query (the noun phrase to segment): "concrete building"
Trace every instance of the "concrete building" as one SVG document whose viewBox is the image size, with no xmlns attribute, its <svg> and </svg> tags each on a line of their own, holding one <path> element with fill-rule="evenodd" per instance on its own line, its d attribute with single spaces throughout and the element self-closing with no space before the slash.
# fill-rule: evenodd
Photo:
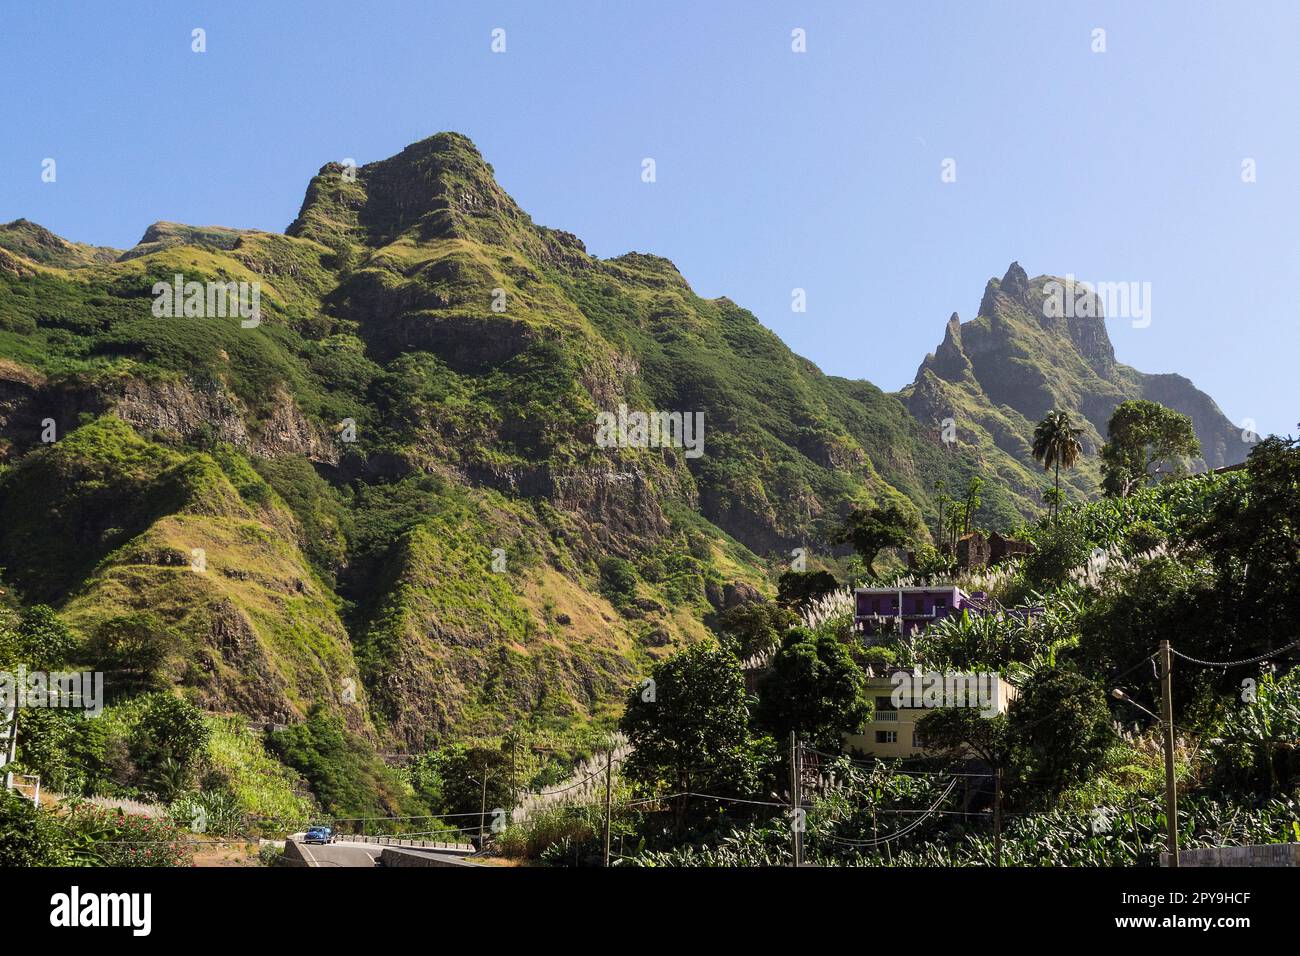
<svg viewBox="0 0 1300 956">
<path fill-rule="evenodd" d="M 1007 560 L 1028 555 L 1034 551 L 1032 543 L 1006 537 L 995 531 L 989 536 L 989 563 L 994 564 Z"/>
<path fill-rule="evenodd" d="M 859 588 L 855 590 L 855 628 L 863 634 L 874 635 L 889 627 L 896 633 L 914 633 L 924 629 L 936 621 L 969 609 L 974 613 L 983 612 L 983 592 L 968 595 L 955 585 L 889 588 Z"/>
<path fill-rule="evenodd" d="M 869 678 L 866 692 L 876 705 L 873 718 L 860 733 L 843 734 L 844 750 L 850 753 L 881 758 L 894 758 L 931 755 L 915 726 L 922 717 L 936 708 L 927 705 L 927 696 L 921 692 L 914 675 L 896 667 L 889 675 Z M 1016 696 L 1016 688 L 996 675 L 987 675 L 987 705 L 990 712 L 1004 713 Z M 985 675 L 936 675 L 944 692 L 944 703 L 962 706 L 962 701 L 952 699 L 959 696 L 962 686 L 969 687 L 969 679 Z M 913 678 L 908 689 L 916 688 L 915 693 L 894 694 L 901 682 L 894 675 L 900 672 Z M 895 697 L 901 697 L 903 706 L 895 706 Z M 931 695 L 928 702 L 933 703 L 935 698 Z"/>
</svg>

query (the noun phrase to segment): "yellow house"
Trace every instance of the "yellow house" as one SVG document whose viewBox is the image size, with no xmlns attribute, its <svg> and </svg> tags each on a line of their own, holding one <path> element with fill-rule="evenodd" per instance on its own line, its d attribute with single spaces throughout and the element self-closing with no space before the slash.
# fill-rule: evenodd
<svg viewBox="0 0 1300 956">
<path fill-rule="evenodd" d="M 886 676 L 869 678 L 866 691 L 874 704 L 874 714 L 861 733 L 843 734 L 843 745 L 846 752 L 882 758 L 892 758 L 929 755 L 916 727 L 921 718 L 938 706 L 980 706 L 987 713 L 1005 713 L 1017 689 L 996 675 L 915 674 L 907 671 L 896 672 Z M 978 685 L 983 696 L 976 697 L 974 688 Z M 895 699 L 901 699 L 902 706 L 895 706 Z"/>
</svg>

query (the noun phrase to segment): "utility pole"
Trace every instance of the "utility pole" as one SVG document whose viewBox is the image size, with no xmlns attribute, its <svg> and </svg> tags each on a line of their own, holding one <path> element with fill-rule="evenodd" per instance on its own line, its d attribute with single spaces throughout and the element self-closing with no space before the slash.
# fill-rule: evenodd
<svg viewBox="0 0 1300 956">
<path fill-rule="evenodd" d="M 1169 640 L 1161 640 L 1159 647 L 1161 663 L 1162 720 L 1164 724 L 1164 748 L 1166 779 L 1166 810 L 1168 830 L 1168 848 L 1169 866 L 1179 868 L 1177 801 L 1174 762 L 1174 732 L 1172 690 L 1172 658 Z"/>
<path fill-rule="evenodd" d="M 479 850 L 481 851 L 485 845 L 485 826 L 486 804 L 486 794 L 488 774 L 486 766 L 483 773 L 482 790 L 479 835 Z"/>
<path fill-rule="evenodd" d="M 606 782 L 604 825 L 603 837 L 604 843 L 604 865 L 607 869 L 610 865 L 610 844 L 612 801 L 612 763 L 615 755 L 612 748 L 608 753 L 606 771 Z"/>
<path fill-rule="evenodd" d="M 0 769 L 10 765 L 16 760 L 16 745 L 18 730 L 18 707 L 16 699 L 12 709 L 2 715 L 4 722 L 0 729 Z M 3 789 L 12 789 L 13 781 L 13 775 L 11 770 L 5 770 L 3 774 Z"/>
<path fill-rule="evenodd" d="M 510 746 L 510 761 L 509 784 L 512 802 L 516 794 L 516 759 L 517 737 L 515 733 L 511 732 L 505 737 Z"/>
<path fill-rule="evenodd" d="M 995 772 L 994 827 L 994 839 L 996 866 L 1001 867 L 1003 863 L 1002 848 L 1002 797 L 1003 769 L 999 766 Z"/>
<path fill-rule="evenodd" d="M 802 832 L 800 778 L 797 741 L 795 731 L 792 730 L 789 737 L 790 757 L 790 785 L 792 852 L 793 866 L 797 868 L 801 865 L 802 847 Z"/>
</svg>

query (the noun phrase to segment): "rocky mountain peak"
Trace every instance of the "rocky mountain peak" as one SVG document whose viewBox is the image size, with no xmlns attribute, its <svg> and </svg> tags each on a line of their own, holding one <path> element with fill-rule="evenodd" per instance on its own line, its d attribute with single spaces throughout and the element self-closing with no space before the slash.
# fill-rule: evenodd
<svg viewBox="0 0 1300 956">
<path fill-rule="evenodd" d="M 442 132 L 415 143 L 390 158 L 358 167 L 335 163 L 326 164 L 311 182 L 299 216 L 285 232 L 336 246 L 340 238 L 372 246 L 385 244 L 408 232 L 421 241 L 443 238 L 471 238 L 504 245 L 511 230 L 531 225 L 531 221 L 496 182 L 492 168 L 468 138 L 455 132 Z"/>
<path fill-rule="evenodd" d="M 1025 271 L 1018 262 L 1012 262 L 1001 280 L 992 277 L 987 283 L 979 309 L 979 316 L 997 317 L 1007 308 L 1023 311 L 1031 311 L 1033 287 Z"/>
<path fill-rule="evenodd" d="M 926 356 L 917 374 L 918 381 L 925 370 L 930 369 L 941 378 L 955 381 L 960 379 L 970 371 L 971 365 L 963 349 L 961 323 L 958 314 L 954 311 L 946 324 L 944 338 L 935 352 Z"/>
<path fill-rule="evenodd" d="M 1151 398 L 1190 416 L 1205 449 L 1206 463 L 1212 468 L 1242 460 L 1246 449 L 1233 439 L 1233 428 L 1210 398 L 1180 377 L 1146 375 L 1117 362 L 1107 329 L 1102 299 L 1089 285 L 1047 274 L 1032 278 L 1014 261 L 1001 279 L 988 280 L 976 319 L 962 326 L 953 315 L 947 323 L 941 345 L 921 364 L 914 382 L 904 393 L 912 412 L 924 422 L 954 406 L 997 410 L 983 412 L 984 426 L 1003 449 L 1021 456 L 1025 432 L 1050 409 L 1063 407 L 1095 430 L 1087 435 L 1095 446 L 1104 441 L 1106 424 L 1115 406 L 1129 398 Z M 1015 436 L 1007 427 L 1007 411 L 1023 420 Z"/>
<path fill-rule="evenodd" d="M 1008 268 L 1001 281 L 1000 286 L 1003 293 L 1014 298 L 1022 299 L 1027 296 L 1029 289 L 1029 280 L 1027 274 L 1017 261 L 1013 261 Z"/>
</svg>

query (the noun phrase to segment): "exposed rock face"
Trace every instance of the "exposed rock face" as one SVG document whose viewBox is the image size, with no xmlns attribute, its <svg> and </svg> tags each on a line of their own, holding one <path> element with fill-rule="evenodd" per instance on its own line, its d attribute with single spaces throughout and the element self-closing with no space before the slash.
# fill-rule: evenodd
<svg viewBox="0 0 1300 956">
<path fill-rule="evenodd" d="M 323 167 L 312 181 L 297 219 L 286 229 L 287 235 L 307 237 L 331 246 L 340 236 L 381 247 L 409 230 L 423 242 L 443 238 L 467 238 L 503 242 L 515 227 L 531 226 L 531 221 L 495 181 L 492 170 L 469 139 L 456 133 L 442 133 L 411 145 L 392 158 L 348 171 L 336 162 Z M 581 243 L 565 240 L 566 234 L 552 232 L 546 246 L 551 256 L 563 258 L 581 252 Z"/>
<path fill-rule="evenodd" d="M 744 582 L 733 582 L 724 586 L 722 603 L 723 607 L 729 609 L 744 604 L 762 600 L 762 595 L 756 588 Z"/>
<path fill-rule="evenodd" d="M 14 363 L 0 362 L 0 461 L 10 450 L 22 451 L 41 441 L 42 423 L 47 417 L 55 422 L 57 437 L 75 428 L 82 413 L 102 414 L 108 410 L 143 433 L 154 433 L 180 442 L 200 437 L 228 443 L 257 457 L 270 458 L 299 454 L 318 462 L 334 465 L 339 461 L 338 445 L 305 418 L 290 395 L 282 393 L 266 421 L 256 422 L 239 401 L 217 386 L 195 384 L 187 381 L 132 379 L 99 388 L 73 382 L 50 384 L 43 377 Z"/>
<path fill-rule="evenodd" d="M 285 681 L 273 670 L 250 623 L 241 611 L 229 600 L 222 600 L 210 608 L 210 626 L 207 634 L 208 646 L 198 656 L 199 667 L 208 675 L 200 684 L 200 704 L 210 709 L 231 709 L 256 719 L 280 723 L 302 719 L 287 706 Z"/>
<path fill-rule="evenodd" d="M 997 446 L 1032 467 L 1029 448 L 1033 425 L 1054 408 L 1069 410 L 1085 428 L 1084 453 L 1093 457 L 1104 441 L 1108 419 L 1119 402 L 1144 397 L 1189 415 L 1203 446 L 1205 468 L 1243 462 L 1250 449 L 1213 401 L 1180 375 L 1147 375 L 1117 362 L 1106 330 L 1103 306 L 1096 294 L 1059 277 L 1041 276 L 1030 279 L 1018 263 L 1012 263 L 1002 279 L 988 281 L 976 320 L 961 325 L 955 314 L 949 321 L 941 345 L 921 364 L 914 383 L 902 392 L 909 408 L 920 421 L 932 424 L 947 416 L 955 417 L 960 438 L 962 428 L 980 430 Z M 1068 296 L 1075 304 L 1067 311 L 1048 303 L 1053 294 Z M 1084 473 L 1082 487 L 1095 487 L 1093 475 Z"/>
<path fill-rule="evenodd" d="M 961 324 L 958 314 L 954 312 L 946 325 L 944 338 L 937 350 L 932 356 L 927 356 L 922 368 L 930 367 L 942 378 L 952 381 L 958 381 L 971 374 L 971 364 L 962 347 Z"/>
<path fill-rule="evenodd" d="M 1223 416 L 1217 405 L 1211 397 L 1198 389 L 1185 377 L 1175 374 L 1149 374 L 1137 373 L 1142 390 L 1141 397 L 1175 409 L 1191 417 L 1195 431 L 1202 447 L 1202 454 L 1208 468 L 1218 468 L 1243 462 L 1248 454 L 1250 446 L 1243 438 L 1243 431 Z"/>
<path fill-rule="evenodd" d="M 29 439 L 38 433 L 39 422 L 34 419 L 34 400 L 44 385 L 44 376 L 15 363 L 0 359 L 0 462 L 7 457 L 8 449 L 17 434 Z"/>
<path fill-rule="evenodd" d="M 756 598 L 775 558 L 797 546 L 826 547 L 850 506 L 894 500 L 932 519 L 938 480 L 954 491 L 973 473 L 990 475 L 981 516 L 993 528 L 1041 511 L 1042 476 L 1028 455 L 1033 424 L 1054 406 L 1079 413 L 1090 458 L 1066 478 L 1076 498 L 1096 494 L 1095 453 L 1111 410 L 1125 398 L 1146 396 L 1191 413 L 1211 465 L 1240 460 L 1244 452 L 1212 402 L 1177 375 L 1147 376 L 1117 364 L 1101 317 L 1061 317 L 1043 309 L 1045 277 L 1031 279 L 1017 263 L 987 285 L 978 316 L 965 324 L 953 313 L 937 348 L 901 395 L 821 373 L 729 298 L 700 298 L 670 260 L 641 252 L 597 260 L 573 234 L 537 225 L 494 180 L 491 167 L 464 136 L 440 133 L 376 164 L 322 167 L 287 234 L 156 222 L 128 253 L 75 245 L 21 220 L 0 233 L 0 445 L 0 555 L 6 583 L 29 597 L 67 600 L 86 627 L 126 606 L 156 608 L 191 639 L 195 687 L 206 704 L 277 722 L 301 716 L 314 701 L 340 707 L 338 680 L 362 674 L 374 732 L 396 747 L 422 748 L 454 736 L 497 734 L 528 712 L 556 721 L 588 721 L 625 698 L 632 679 L 675 644 L 704 637 L 712 613 Z M 209 282 L 252 275 L 265 284 L 266 322 L 259 332 L 153 316 L 143 279 L 181 269 Z M 624 407 L 703 424 L 702 441 L 597 440 L 597 417 Z M 621 557 L 635 570 L 634 591 L 606 594 L 601 561 Z M 238 455 L 197 454 L 218 442 L 277 463 L 249 469 Z M 200 578 L 183 567 L 193 548 L 208 551 L 214 570 Z M 356 442 L 336 443 L 333 417 L 356 417 Z M 43 420 L 55 421 L 58 443 L 42 448 Z M 510 575 L 491 567 L 508 550 Z"/>
</svg>

